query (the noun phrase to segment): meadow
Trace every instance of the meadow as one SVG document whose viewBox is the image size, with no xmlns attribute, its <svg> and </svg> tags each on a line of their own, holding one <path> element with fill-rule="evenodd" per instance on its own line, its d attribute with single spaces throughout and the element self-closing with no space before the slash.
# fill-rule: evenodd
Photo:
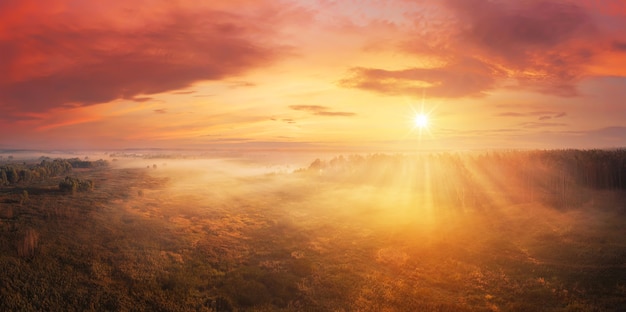
<svg viewBox="0 0 626 312">
<path fill-rule="evenodd" d="M 106 155 L 104 162 L 73 159 L 71 170 L 54 176 L 41 168 L 41 159 L 3 161 L 0 168 L 12 166 L 18 177 L 0 187 L 0 310 L 9 311 L 564 311 L 621 311 L 626 302 L 626 150 L 594 151 L 560 150 L 463 153 L 345 155 L 314 160 L 294 171 L 289 166 L 267 166 L 247 158 L 171 157 L 138 155 Z M 77 181 L 91 181 L 91 187 L 61 188 L 66 175 Z M 40 172 L 32 176 L 19 170 Z"/>
</svg>

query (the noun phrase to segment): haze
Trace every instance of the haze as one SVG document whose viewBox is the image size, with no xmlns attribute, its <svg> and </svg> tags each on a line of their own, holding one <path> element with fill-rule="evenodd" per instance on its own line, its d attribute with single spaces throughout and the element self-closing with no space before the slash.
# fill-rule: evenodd
<svg viewBox="0 0 626 312">
<path fill-rule="evenodd" d="M 49 0 L 0 0 L 0 291 L 1 311 L 304 311 L 623 311 L 626 303 L 626 1 L 552 0 L 353 0 L 107 1 Z"/>
</svg>

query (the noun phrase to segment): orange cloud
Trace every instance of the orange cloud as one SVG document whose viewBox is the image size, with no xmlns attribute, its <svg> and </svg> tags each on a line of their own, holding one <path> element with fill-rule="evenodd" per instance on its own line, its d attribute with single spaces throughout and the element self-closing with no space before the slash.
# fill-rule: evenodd
<svg viewBox="0 0 626 312">
<path fill-rule="evenodd" d="M 463 140 L 488 136 L 511 142 L 512 135 L 535 134 L 552 131 L 554 139 L 578 130 L 577 138 L 613 135 L 611 140 L 622 138 L 626 68 L 626 14 L 624 1 L 566 0 L 452 0 L 432 1 L 410 0 L 360 1 L 240 0 L 225 1 L 161 0 L 113 1 L 35 0 L 0 0 L 0 145 L 31 146 L 90 146 L 191 146 L 229 142 L 303 141 L 355 145 L 365 142 L 381 142 L 403 136 L 403 104 L 421 97 L 426 106 L 438 108 L 432 126 L 433 137 L 444 146 L 443 136 L 453 142 L 455 133 L 463 134 Z"/>
<path fill-rule="evenodd" d="M 124 1 L 109 1 L 101 16 L 90 4 L 66 5 L 59 0 L 55 5 L 61 13 L 46 15 L 48 9 L 45 5 L 33 7 L 10 1 L 4 5 L 3 17 L 13 11 L 22 18 L 0 19 L 0 29 L 12 29 L 0 35 L 0 68 L 5 74 L 0 80 L 0 106 L 6 112 L 16 114 L 21 111 L 39 112 L 68 105 L 88 105 L 107 102 L 117 99 L 145 100 L 141 95 L 158 93 L 186 88 L 195 82 L 205 80 L 216 80 L 240 74 L 250 69 L 268 65 L 286 52 L 285 48 L 273 40 L 273 25 L 267 19 L 275 18 L 278 24 L 287 19 L 290 11 L 276 4 L 265 2 L 262 11 L 221 5 L 219 10 L 207 5 L 196 7 L 186 3 L 178 6 L 165 5 L 163 1 L 143 1 L 147 12 L 155 12 L 157 19 L 145 13 L 134 15 L 133 23 L 123 22 L 128 15 L 122 8 L 127 8 Z M 24 17 L 41 17 L 38 22 L 26 22 Z M 293 14 L 302 14 L 296 10 Z"/>
<path fill-rule="evenodd" d="M 331 111 L 329 107 L 324 106 L 314 105 L 291 105 L 290 108 L 294 110 L 306 111 L 310 112 L 315 115 L 322 116 L 342 116 L 346 117 L 355 116 L 356 114 L 352 112 L 345 112 Z M 293 120 L 288 119 L 288 122 Z"/>
<path fill-rule="evenodd" d="M 435 13 L 414 12 L 409 14 L 414 20 L 413 28 L 400 45 L 400 51 L 415 55 L 425 56 L 441 60 L 442 66 L 438 68 L 413 67 L 401 70 L 386 70 L 381 68 L 359 67 L 352 68 L 349 76 L 341 81 L 341 86 L 370 90 L 387 94 L 421 95 L 424 88 L 429 96 L 442 97 L 457 97 L 471 95 L 483 95 L 487 91 L 513 83 L 518 87 L 537 92 L 565 96 L 578 95 L 577 85 L 583 78 L 592 73 L 589 65 L 607 50 L 622 51 L 623 42 L 615 39 L 615 30 L 594 16 L 586 6 L 576 2 L 538 0 L 518 1 L 445 0 Z M 415 82 L 425 82 L 429 84 L 415 86 Z M 612 71 L 620 73 L 620 68 Z"/>
<path fill-rule="evenodd" d="M 396 95 L 406 94 L 415 96 L 420 95 L 425 91 L 431 97 L 444 97 L 451 98 L 469 96 L 482 96 L 488 90 L 493 88 L 496 84 L 496 76 L 504 76 L 498 69 L 475 59 L 466 59 L 454 64 L 448 64 L 444 67 L 432 68 L 412 68 L 401 70 L 393 70 L 373 69 L 357 67 L 351 69 L 350 76 L 340 81 L 340 85 L 345 87 L 365 89 L 387 94 Z"/>
</svg>

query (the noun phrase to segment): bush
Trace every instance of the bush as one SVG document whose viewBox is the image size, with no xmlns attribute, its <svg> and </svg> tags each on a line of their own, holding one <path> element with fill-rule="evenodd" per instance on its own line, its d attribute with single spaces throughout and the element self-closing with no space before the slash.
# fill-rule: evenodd
<svg viewBox="0 0 626 312">
<path fill-rule="evenodd" d="M 29 196 L 28 191 L 24 190 L 20 197 L 20 205 L 22 205 L 27 202 L 28 202 L 29 198 Z"/>
<path fill-rule="evenodd" d="M 93 181 L 89 180 L 83 180 L 67 176 L 64 180 L 59 183 L 59 188 L 61 191 L 74 193 L 75 191 L 84 192 L 93 190 L 94 186 Z"/>
</svg>

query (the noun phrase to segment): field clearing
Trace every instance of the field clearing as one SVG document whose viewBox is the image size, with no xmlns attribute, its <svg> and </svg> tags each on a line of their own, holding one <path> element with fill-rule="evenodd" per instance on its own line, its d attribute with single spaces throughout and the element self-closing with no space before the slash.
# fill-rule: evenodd
<svg viewBox="0 0 626 312">
<path fill-rule="evenodd" d="M 503 195 L 493 200 L 490 206 L 440 204 L 434 196 L 437 180 L 420 189 L 422 182 L 362 183 L 305 173 L 268 173 L 261 170 L 232 170 L 215 161 L 204 167 L 197 161 L 193 169 L 171 160 L 165 166 L 159 162 L 158 169 L 122 166 L 74 170 L 72 176 L 93 181 L 96 187 L 91 192 L 68 194 L 58 191 L 57 180 L 0 188 L 1 236 L 2 310 L 96 310 L 171 311 L 203 310 L 208 311 L 547 311 L 617 311 L 626 304 L 626 216 L 621 207 L 619 191 L 589 190 L 590 198 L 579 207 L 559 210 L 543 202 L 520 202 Z M 19 256 L 20 246 L 32 241 L 36 237 L 33 256 Z M 20 205 L 18 197 L 26 189 L 30 198 Z"/>
</svg>

